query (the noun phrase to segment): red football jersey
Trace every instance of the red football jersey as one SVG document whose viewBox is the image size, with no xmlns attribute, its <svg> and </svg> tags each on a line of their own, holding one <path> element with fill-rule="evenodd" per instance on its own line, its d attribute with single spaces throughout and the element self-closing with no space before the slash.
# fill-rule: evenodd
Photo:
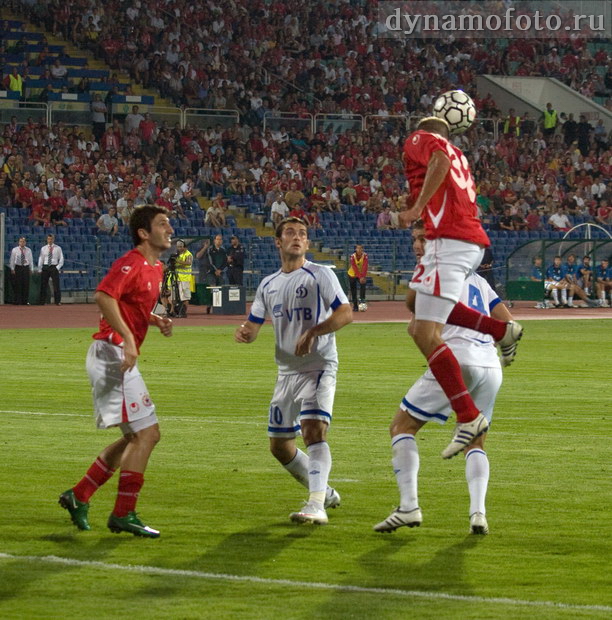
<svg viewBox="0 0 612 620">
<path fill-rule="evenodd" d="M 490 241 L 482 226 L 477 214 L 475 185 L 465 155 L 445 138 L 419 129 L 408 137 L 404 145 L 404 156 L 405 174 L 410 186 L 411 198 L 415 201 L 421 190 L 431 155 L 436 151 L 442 151 L 450 158 L 451 166 L 446 178 L 423 210 L 422 217 L 425 223 L 427 239 L 448 238 L 461 240 L 489 247 Z"/>
<path fill-rule="evenodd" d="M 150 315 L 154 308 L 158 299 L 164 269 L 158 260 L 154 266 L 149 265 L 145 258 L 137 249 L 133 249 L 114 262 L 109 271 L 97 287 L 97 291 L 103 292 L 117 300 L 122 317 L 129 327 L 134 336 L 138 350 L 145 338 L 148 329 Z M 122 337 L 114 331 L 105 319 L 101 318 L 98 332 L 93 335 L 93 339 L 106 340 L 116 345 L 122 343 Z"/>
</svg>

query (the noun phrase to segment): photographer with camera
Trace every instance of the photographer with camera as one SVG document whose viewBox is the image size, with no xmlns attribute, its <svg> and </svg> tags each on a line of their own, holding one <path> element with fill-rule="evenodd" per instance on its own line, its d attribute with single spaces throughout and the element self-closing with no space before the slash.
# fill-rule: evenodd
<svg viewBox="0 0 612 620">
<path fill-rule="evenodd" d="M 178 308 L 175 315 L 180 318 L 186 318 L 190 299 L 191 299 L 191 285 L 193 258 L 192 253 L 187 249 L 184 241 L 179 239 L 176 245 L 175 263 L 176 280 L 177 278 L 178 299 L 175 299 L 175 303 L 178 302 Z"/>
</svg>

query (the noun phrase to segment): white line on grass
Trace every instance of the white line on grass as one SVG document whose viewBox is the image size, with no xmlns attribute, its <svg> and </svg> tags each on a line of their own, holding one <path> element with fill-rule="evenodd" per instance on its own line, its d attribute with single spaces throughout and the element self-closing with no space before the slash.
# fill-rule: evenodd
<svg viewBox="0 0 612 620">
<path fill-rule="evenodd" d="M 298 581 L 243 575 L 237 575 L 165 568 L 140 565 L 128 565 L 71 559 L 51 555 L 47 556 L 23 556 L 4 553 L 0 553 L 0 560 L 5 560 L 44 563 L 114 571 L 134 572 L 149 575 L 156 575 L 172 577 L 184 577 L 210 580 L 274 585 L 306 589 L 381 595 L 443 600 L 484 604 L 562 609 L 582 611 L 593 611 L 612 612 L 612 607 L 603 605 L 569 604 L 550 601 L 536 601 L 498 597 L 485 597 L 469 595 L 459 595 L 437 592 L 417 591 L 348 585 Z"/>
</svg>

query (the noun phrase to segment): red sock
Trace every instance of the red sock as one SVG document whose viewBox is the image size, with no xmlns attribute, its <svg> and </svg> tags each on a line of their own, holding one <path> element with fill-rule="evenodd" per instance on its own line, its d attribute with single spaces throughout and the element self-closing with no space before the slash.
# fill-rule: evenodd
<svg viewBox="0 0 612 620">
<path fill-rule="evenodd" d="M 451 403 L 452 408 L 456 413 L 457 421 L 461 423 L 472 421 L 480 412 L 475 405 L 463 380 L 460 367 L 454 355 L 448 346 L 443 343 L 436 348 L 427 360 L 430 369 Z"/>
<path fill-rule="evenodd" d="M 118 492 L 113 514 L 118 517 L 125 517 L 130 512 L 134 511 L 139 493 L 144 481 L 143 473 L 130 471 L 122 470 L 120 474 Z"/>
<path fill-rule="evenodd" d="M 108 467 L 108 465 L 99 456 L 89 468 L 84 476 L 73 489 L 74 495 L 78 501 L 87 503 L 96 490 L 111 478 L 115 470 Z"/>
<path fill-rule="evenodd" d="M 471 308 L 460 302 L 455 305 L 446 322 L 450 324 L 467 328 L 486 334 L 490 335 L 497 341 L 501 340 L 505 334 L 507 323 L 490 317 Z"/>
</svg>

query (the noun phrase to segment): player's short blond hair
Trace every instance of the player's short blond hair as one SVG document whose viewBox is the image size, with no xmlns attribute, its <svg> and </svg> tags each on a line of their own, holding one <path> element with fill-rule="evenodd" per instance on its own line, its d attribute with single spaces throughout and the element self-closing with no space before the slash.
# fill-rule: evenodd
<svg viewBox="0 0 612 620">
<path fill-rule="evenodd" d="M 420 120 L 416 129 L 439 134 L 446 138 L 450 137 L 450 127 L 445 120 L 434 116 L 426 117 Z"/>
</svg>

